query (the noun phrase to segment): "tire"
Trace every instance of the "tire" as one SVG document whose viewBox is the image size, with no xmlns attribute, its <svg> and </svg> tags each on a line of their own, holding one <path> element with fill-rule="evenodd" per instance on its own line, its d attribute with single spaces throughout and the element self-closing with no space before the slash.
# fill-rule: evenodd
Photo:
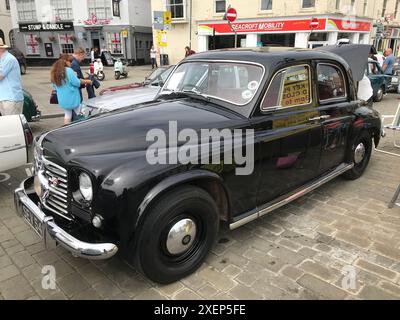
<svg viewBox="0 0 400 320">
<path fill-rule="evenodd" d="M 217 237 L 219 226 L 219 217 L 217 207 L 212 197 L 202 189 L 191 186 L 184 186 L 169 192 L 160 198 L 157 202 L 145 215 L 143 223 L 141 224 L 136 244 L 136 249 L 132 254 L 135 266 L 153 281 L 162 284 L 168 284 L 179 280 L 192 273 L 200 267 L 214 243 Z M 184 224 L 179 227 L 183 234 L 177 234 L 174 242 L 172 230 L 180 223 Z"/>
<path fill-rule="evenodd" d="M 21 75 L 25 75 L 27 70 L 26 65 L 25 64 L 21 64 L 20 67 L 20 69 Z"/>
<path fill-rule="evenodd" d="M 377 102 L 383 101 L 382 100 L 384 96 L 384 88 L 383 86 L 379 88 L 376 93 L 374 97 L 374 101 Z"/>
<path fill-rule="evenodd" d="M 369 163 L 371 155 L 373 145 L 372 138 L 371 134 L 367 131 L 363 131 L 360 135 L 354 142 L 349 152 L 348 159 L 354 163 L 354 167 L 350 170 L 343 174 L 344 178 L 351 180 L 355 180 L 361 177 L 365 171 Z M 364 147 L 364 151 L 362 150 Z"/>
<path fill-rule="evenodd" d="M 97 76 L 98 80 L 100 81 L 104 81 L 105 77 L 105 73 L 101 71 L 100 71 Z"/>
<path fill-rule="evenodd" d="M 120 79 L 121 75 L 121 73 L 117 71 L 116 73 L 115 71 L 115 79 L 118 80 Z"/>
</svg>

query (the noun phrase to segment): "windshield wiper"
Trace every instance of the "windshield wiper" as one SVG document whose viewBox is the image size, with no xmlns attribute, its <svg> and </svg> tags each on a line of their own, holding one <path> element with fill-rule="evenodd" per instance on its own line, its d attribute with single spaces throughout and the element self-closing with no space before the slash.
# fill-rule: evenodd
<svg viewBox="0 0 400 320">
<path fill-rule="evenodd" d="M 183 97 L 187 97 L 204 101 L 209 102 L 211 101 L 211 98 L 203 94 L 191 90 L 175 91 L 169 90 L 165 90 L 163 91 L 167 93 L 164 95 L 161 94 L 163 98 L 168 98 L 168 97 L 172 98 Z"/>
</svg>

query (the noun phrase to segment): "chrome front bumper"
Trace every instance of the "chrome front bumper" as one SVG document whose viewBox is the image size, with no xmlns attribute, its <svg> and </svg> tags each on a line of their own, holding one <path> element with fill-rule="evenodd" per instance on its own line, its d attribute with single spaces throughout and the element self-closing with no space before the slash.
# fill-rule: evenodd
<svg viewBox="0 0 400 320">
<path fill-rule="evenodd" d="M 47 216 L 29 197 L 27 192 L 33 184 L 33 176 L 24 181 L 19 188 L 15 190 L 14 197 L 15 208 L 19 216 L 24 218 L 27 210 L 31 215 L 35 222 L 35 223 L 40 222 L 41 225 L 37 228 L 41 230 L 39 231 L 35 230 L 44 241 L 46 248 L 50 249 L 55 247 L 58 243 L 60 245 L 69 251 L 75 256 L 93 260 L 100 260 L 110 258 L 116 254 L 119 248 L 114 244 L 110 243 L 89 243 L 83 242 L 77 239 L 58 226 L 55 222 L 53 216 Z M 27 223 L 34 229 L 30 223 Z"/>
</svg>

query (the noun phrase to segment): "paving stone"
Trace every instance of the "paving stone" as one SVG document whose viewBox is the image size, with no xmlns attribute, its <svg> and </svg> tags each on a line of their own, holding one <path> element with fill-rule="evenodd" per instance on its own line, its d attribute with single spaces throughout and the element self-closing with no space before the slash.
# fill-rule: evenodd
<svg viewBox="0 0 400 320">
<path fill-rule="evenodd" d="M 276 300 L 280 299 L 286 295 L 286 293 L 282 290 L 272 285 L 267 281 L 263 280 L 260 280 L 255 283 L 252 288 L 255 292 L 262 295 L 264 299 L 275 300 Z"/>
<path fill-rule="evenodd" d="M 342 299 L 347 295 L 344 291 L 312 275 L 305 274 L 297 281 L 300 285 L 307 289 L 311 290 L 313 292 L 317 295 L 324 299 L 333 299 L 335 300 Z"/>
<path fill-rule="evenodd" d="M 294 265 L 298 264 L 306 258 L 303 255 L 282 247 L 277 248 L 273 249 L 268 253 L 272 256 L 275 257 L 288 264 Z"/>
<path fill-rule="evenodd" d="M 390 270 L 368 262 L 361 259 L 357 260 L 356 265 L 361 268 L 385 278 L 392 280 L 394 280 L 397 278 L 397 274 L 394 272 Z"/>
<path fill-rule="evenodd" d="M 336 271 L 331 268 L 328 267 L 319 263 L 309 260 L 308 260 L 300 264 L 299 268 L 306 272 L 306 273 L 310 273 L 326 281 L 331 281 L 337 277 L 338 276 Z"/>
<path fill-rule="evenodd" d="M 11 265 L 12 263 L 11 259 L 6 255 L 0 257 L 0 269 L 5 267 Z"/>
<path fill-rule="evenodd" d="M 196 291 L 206 284 L 207 281 L 202 278 L 198 273 L 194 273 L 181 280 L 184 285 L 193 290 Z"/>
<path fill-rule="evenodd" d="M 76 273 L 75 273 L 68 275 L 61 279 L 58 283 L 59 286 L 62 290 L 67 296 L 71 297 L 88 288 L 89 284 L 87 283 L 83 277 Z"/>
<path fill-rule="evenodd" d="M 104 272 L 100 271 L 94 264 L 90 263 L 89 263 L 81 266 L 82 267 L 77 268 L 77 272 L 90 284 L 94 284 L 105 279 L 106 276 L 105 276 Z"/>
<path fill-rule="evenodd" d="M 122 293 L 121 289 L 118 286 L 108 279 L 104 278 L 104 279 L 98 282 L 93 285 L 93 289 L 103 298 L 105 298 L 116 295 Z"/>
<path fill-rule="evenodd" d="M 159 290 L 163 295 L 168 296 L 172 296 L 184 288 L 184 285 L 180 282 L 176 282 L 171 284 L 166 285 L 158 286 L 157 290 Z"/>
<path fill-rule="evenodd" d="M 42 274 L 42 266 L 36 263 L 34 263 L 26 267 L 21 270 L 22 273 L 29 282 L 33 282 L 38 279 L 41 279 L 43 275 Z"/>
<path fill-rule="evenodd" d="M 42 278 L 39 278 L 31 282 L 31 284 L 35 291 L 41 298 L 41 299 L 48 300 L 58 300 L 57 297 L 62 296 L 65 298 L 61 300 L 67 299 L 66 298 L 60 287 L 56 284 L 55 289 L 51 288 L 43 287 Z"/>
<path fill-rule="evenodd" d="M 307 258 L 311 258 L 314 257 L 317 253 L 318 252 L 310 248 L 306 247 L 302 248 L 297 252 L 302 256 Z"/>
<path fill-rule="evenodd" d="M 358 246 L 362 248 L 366 248 L 370 246 L 371 245 L 371 241 L 367 240 L 369 239 L 359 237 L 353 234 L 347 233 L 348 232 L 339 231 L 336 235 L 335 237 L 338 239 L 342 240 L 351 244 Z"/>
<path fill-rule="evenodd" d="M 236 286 L 228 292 L 229 295 L 237 299 L 242 300 L 257 300 L 262 299 L 262 295 L 259 294 L 250 288 L 240 284 Z"/>
<path fill-rule="evenodd" d="M 242 269 L 234 265 L 229 265 L 222 270 L 223 273 L 228 275 L 229 277 L 234 278 L 239 275 L 242 271 Z"/>
<path fill-rule="evenodd" d="M 278 242 L 279 246 L 282 246 L 294 251 L 299 251 L 297 250 L 301 249 L 301 245 L 298 244 L 294 242 L 287 239 L 283 239 Z"/>
<path fill-rule="evenodd" d="M 210 299 L 217 295 L 219 291 L 217 289 L 210 285 L 205 285 L 205 286 L 201 288 L 196 292 L 205 299 Z"/>
<path fill-rule="evenodd" d="M 379 288 L 373 286 L 367 285 L 361 290 L 361 291 L 359 295 L 360 298 L 367 300 L 396 300 L 399 298 L 389 293 Z"/>
<path fill-rule="evenodd" d="M 378 252 L 378 253 L 395 260 L 400 261 L 400 252 L 399 248 L 397 248 L 390 246 L 389 245 L 375 242 L 372 247 L 371 249 L 374 251 Z"/>
<path fill-rule="evenodd" d="M 72 297 L 72 300 L 100 300 L 102 299 L 98 294 L 93 288 L 89 288 L 84 290 L 83 291 L 78 293 Z"/>
<path fill-rule="evenodd" d="M 50 265 L 60 260 L 60 257 L 56 255 L 53 251 L 44 251 L 33 255 L 33 257 L 41 266 Z"/>
<path fill-rule="evenodd" d="M 21 275 L 17 275 L 17 276 L 10 278 L 6 281 L 0 282 L 0 290 L 3 296 L 7 300 L 22 300 L 26 299 L 35 294 L 33 288 L 25 278 Z"/>
<path fill-rule="evenodd" d="M 305 272 L 301 270 L 296 267 L 291 266 L 289 265 L 290 266 L 286 266 L 282 269 L 281 273 L 286 276 L 294 280 L 296 280 L 300 278 L 304 273 Z"/>
<path fill-rule="evenodd" d="M 18 268 L 23 268 L 35 263 L 35 261 L 32 257 L 30 253 L 26 251 L 20 251 L 22 252 L 18 252 L 13 255 L 12 254 L 12 259 L 15 264 Z"/>
<path fill-rule="evenodd" d="M 213 284 L 216 288 L 223 291 L 227 291 L 235 286 L 236 286 L 237 283 L 223 274 L 210 267 L 208 267 L 204 269 L 198 274 L 205 280 Z"/>
<path fill-rule="evenodd" d="M 38 243 L 42 241 L 39 237 L 33 230 L 30 229 L 19 233 L 15 235 L 16 239 L 25 247 Z"/>
<path fill-rule="evenodd" d="M 397 295 L 395 296 L 400 297 L 400 286 L 398 285 L 393 284 L 392 282 L 382 281 L 379 285 L 379 287 L 391 293 L 392 294 Z"/>
<path fill-rule="evenodd" d="M 176 300 L 201 300 L 201 297 L 193 291 L 189 289 L 185 289 L 181 291 L 173 298 Z"/>
<path fill-rule="evenodd" d="M 12 264 L 5 267 L 1 268 L 0 269 L 0 283 L 3 281 L 7 280 L 16 276 L 19 274 L 20 274 L 20 272 L 16 267 L 16 266 Z"/>
</svg>

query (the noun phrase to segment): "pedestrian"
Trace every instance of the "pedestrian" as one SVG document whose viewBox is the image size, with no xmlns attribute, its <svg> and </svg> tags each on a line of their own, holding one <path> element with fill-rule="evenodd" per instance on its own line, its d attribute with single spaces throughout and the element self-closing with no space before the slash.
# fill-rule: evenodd
<svg viewBox="0 0 400 320">
<path fill-rule="evenodd" d="M 185 49 L 185 57 L 187 57 L 196 53 L 194 50 L 193 50 L 188 46 L 186 46 Z"/>
<path fill-rule="evenodd" d="M 385 59 L 383 63 L 382 69 L 383 69 L 385 75 L 392 75 L 393 73 L 393 69 L 395 61 L 395 57 L 394 56 L 391 48 L 387 48 L 384 53 Z"/>
<path fill-rule="evenodd" d="M 57 94 L 58 104 L 64 111 L 64 125 L 70 124 L 73 120 L 80 112 L 81 99 L 80 92 L 81 86 L 91 85 L 93 83 L 89 80 L 79 79 L 72 68 L 73 57 L 68 55 L 62 55 L 62 57 L 54 63 L 51 69 L 51 82 Z"/>
<path fill-rule="evenodd" d="M 23 110 L 23 102 L 24 98 L 22 89 L 20 67 L 17 59 L 10 53 L 7 50 L 9 47 L 5 45 L 2 38 L 0 38 L 0 115 L 15 115 L 22 114 Z"/>
<path fill-rule="evenodd" d="M 91 55 L 91 63 L 94 63 L 95 59 L 95 48 L 92 48 L 90 53 Z"/>
<path fill-rule="evenodd" d="M 80 80 L 84 79 L 83 73 L 82 73 L 80 65 L 84 60 L 86 55 L 85 50 L 82 48 L 76 48 L 73 55 L 73 59 L 71 67 L 76 74 L 76 75 Z M 83 85 L 79 90 L 81 98 L 81 103 L 83 100 L 82 89 L 86 87 Z"/>
<path fill-rule="evenodd" d="M 152 69 L 157 68 L 158 68 L 158 66 L 156 56 L 157 52 L 154 47 L 155 46 L 152 46 L 150 51 L 150 55 L 152 67 Z"/>
</svg>

